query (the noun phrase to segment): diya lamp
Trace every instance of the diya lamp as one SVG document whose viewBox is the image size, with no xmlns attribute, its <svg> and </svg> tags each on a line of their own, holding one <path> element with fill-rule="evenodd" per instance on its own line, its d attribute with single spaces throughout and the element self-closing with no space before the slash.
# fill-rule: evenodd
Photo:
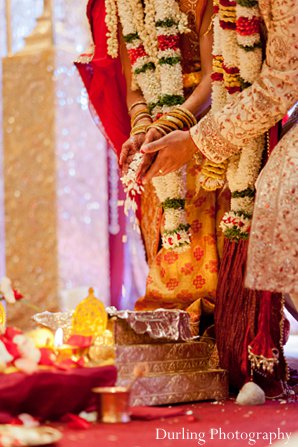
<svg viewBox="0 0 298 447">
<path fill-rule="evenodd" d="M 110 331 L 107 330 L 107 323 L 108 317 L 103 303 L 94 296 L 94 291 L 91 287 L 89 290 L 88 296 L 77 305 L 72 316 L 70 333 L 67 337 L 66 344 L 64 341 L 65 334 L 60 326 L 56 331 L 54 339 L 54 352 L 56 353 L 58 362 L 68 359 L 78 361 L 82 356 L 86 361 L 90 360 L 86 355 L 94 344 L 94 340 L 100 338 L 101 341 L 110 345 L 112 335 Z"/>
<path fill-rule="evenodd" d="M 64 344 L 64 333 L 62 328 L 58 328 L 56 331 L 54 338 L 54 351 L 57 357 L 57 360 L 60 362 L 71 358 L 74 352 L 74 347 L 68 344 Z"/>
</svg>

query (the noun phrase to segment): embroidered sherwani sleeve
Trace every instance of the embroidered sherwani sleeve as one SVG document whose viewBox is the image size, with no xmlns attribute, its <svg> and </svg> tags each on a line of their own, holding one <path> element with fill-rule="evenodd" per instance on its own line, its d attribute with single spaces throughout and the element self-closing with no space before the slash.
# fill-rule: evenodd
<svg viewBox="0 0 298 447">
<path fill-rule="evenodd" d="M 209 159 L 219 163 L 236 153 L 251 139 L 263 134 L 285 115 L 298 99 L 298 45 L 297 40 L 298 18 L 298 0 L 259 0 L 260 7 L 268 29 L 268 37 L 266 49 L 266 58 L 259 77 L 250 87 L 246 89 L 220 111 L 216 113 L 209 112 L 191 131 L 192 138 L 200 151 Z"/>
</svg>

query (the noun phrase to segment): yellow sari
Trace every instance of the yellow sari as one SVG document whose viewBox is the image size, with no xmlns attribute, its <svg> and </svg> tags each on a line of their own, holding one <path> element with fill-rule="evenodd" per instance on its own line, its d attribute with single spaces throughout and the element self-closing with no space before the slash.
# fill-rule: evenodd
<svg viewBox="0 0 298 447">
<path fill-rule="evenodd" d="M 220 253 L 222 248 L 223 238 L 217 229 L 222 216 L 229 206 L 229 195 L 227 191 L 213 192 L 207 192 L 199 187 L 200 167 L 193 161 L 187 165 L 187 185 L 186 206 L 187 219 L 191 227 L 191 245 L 183 251 L 160 248 L 160 232 L 163 222 L 161 205 L 156 195 L 152 184 L 147 186 L 142 196 L 141 212 L 142 216 L 141 229 L 145 245 L 148 262 L 150 268 L 147 280 L 145 296 L 139 299 L 135 305 L 135 310 L 151 310 L 159 308 L 180 309 L 189 311 L 196 329 L 201 319 L 200 331 L 211 322 L 215 302 Z M 206 4 L 206 0 L 180 0 L 180 8 L 188 15 L 191 32 L 183 36 L 182 45 L 183 67 L 185 92 L 188 96 L 200 81 L 199 36 L 197 32 L 199 28 Z M 200 319 L 203 313 L 207 318 Z"/>
</svg>

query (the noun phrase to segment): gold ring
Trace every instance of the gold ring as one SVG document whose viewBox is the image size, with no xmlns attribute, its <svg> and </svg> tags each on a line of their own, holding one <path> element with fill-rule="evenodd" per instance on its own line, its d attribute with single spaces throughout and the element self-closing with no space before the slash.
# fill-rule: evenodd
<svg viewBox="0 0 298 447">
<path fill-rule="evenodd" d="M 160 168 L 158 172 L 160 172 L 158 173 L 162 175 L 163 174 L 163 170 L 161 169 Z"/>
</svg>

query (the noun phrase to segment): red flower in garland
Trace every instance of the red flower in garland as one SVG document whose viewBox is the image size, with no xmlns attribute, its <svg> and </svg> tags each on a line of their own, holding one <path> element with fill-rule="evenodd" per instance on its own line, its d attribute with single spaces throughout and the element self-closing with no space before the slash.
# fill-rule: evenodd
<svg viewBox="0 0 298 447">
<path fill-rule="evenodd" d="M 229 7 L 229 8 L 237 6 L 236 5 L 236 1 L 228 0 L 220 0 L 219 4 L 220 3 L 223 7 Z"/>
<path fill-rule="evenodd" d="M 239 74 L 239 68 L 237 67 L 230 67 L 226 65 L 223 62 L 222 67 L 227 74 Z"/>
<path fill-rule="evenodd" d="M 137 48 L 135 48 L 128 50 L 129 60 L 130 58 L 131 65 L 134 65 L 135 63 L 139 58 L 147 56 L 147 54 L 145 50 L 143 45 L 139 45 Z"/>
<path fill-rule="evenodd" d="M 257 17 L 253 16 L 250 20 L 246 17 L 240 17 L 238 18 L 236 23 L 237 31 L 240 35 L 245 36 L 255 34 L 260 32 L 260 19 Z"/>
<path fill-rule="evenodd" d="M 211 79 L 214 81 L 222 81 L 223 79 L 223 73 L 214 72 L 213 74 L 212 72 Z"/>
<path fill-rule="evenodd" d="M 165 35 L 162 35 L 158 36 L 158 46 L 159 50 L 164 51 L 168 49 L 170 49 L 177 50 L 179 47 L 179 36 L 177 35 L 168 35 L 170 36 Z"/>
<path fill-rule="evenodd" d="M 226 91 L 227 90 L 229 94 L 234 94 L 235 92 L 239 92 L 241 91 L 241 87 L 236 86 L 234 87 L 226 87 Z"/>
<path fill-rule="evenodd" d="M 236 28 L 236 23 L 233 22 L 220 20 L 220 27 L 225 30 L 226 29 L 235 30 Z"/>
</svg>

